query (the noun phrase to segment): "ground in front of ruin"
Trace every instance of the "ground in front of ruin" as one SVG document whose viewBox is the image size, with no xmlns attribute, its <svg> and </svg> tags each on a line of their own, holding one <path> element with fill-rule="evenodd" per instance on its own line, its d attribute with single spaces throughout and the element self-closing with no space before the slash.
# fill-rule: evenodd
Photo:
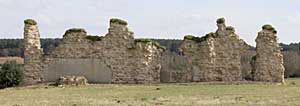
<svg viewBox="0 0 300 106">
<path fill-rule="evenodd" d="M 216 85 L 206 84 L 169 84 L 147 85 L 124 85 L 102 84 L 74 87 L 58 87 L 41 85 L 29 87 L 20 87 L 4 89 L 0 90 L 0 105 L 3 106 L 72 106 L 151 106 L 155 105 L 172 106 L 202 106 L 220 105 L 224 106 L 263 105 L 268 105 L 272 106 L 276 105 L 293 106 L 300 106 L 300 78 L 288 79 L 287 80 L 285 85 L 271 84 L 238 84 L 228 85 L 220 84 Z"/>
</svg>

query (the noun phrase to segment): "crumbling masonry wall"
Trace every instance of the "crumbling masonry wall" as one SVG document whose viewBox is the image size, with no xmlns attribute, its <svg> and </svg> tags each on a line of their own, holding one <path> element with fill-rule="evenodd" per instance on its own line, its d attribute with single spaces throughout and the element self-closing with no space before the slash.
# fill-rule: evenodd
<svg viewBox="0 0 300 106">
<path fill-rule="evenodd" d="M 186 62 L 184 65 L 184 71 L 162 72 L 162 75 L 171 76 L 167 78 L 160 78 L 161 62 L 161 53 L 165 50 L 158 43 L 145 39 L 134 39 L 133 32 L 129 31 L 127 27 L 127 22 L 117 19 L 111 19 L 108 33 L 104 36 L 89 36 L 84 29 L 78 28 L 73 28 L 66 31 L 60 44 L 48 55 L 44 55 L 40 46 L 40 37 L 37 23 L 32 19 L 25 20 L 24 34 L 25 76 L 25 84 L 34 84 L 42 82 L 54 81 L 63 76 L 85 76 L 89 82 L 98 83 L 160 83 L 160 79 L 173 82 L 189 82 L 212 81 L 223 81 L 227 82 L 243 80 L 241 58 L 242 54 L 250 47 L 235 33 L 235 29 L 230 26 L 226 26 L 224 17 L 217 20 L 217 31 L 208 34 L 202 37 L 196 37 L 191 35 L 185 36 L 180 48 Z M 283 61 L 276 35 L 276 31 L 271 25 L 264 25 L 262 31 L 259 32 L 256 41 L 257 42 L 256 55 L 251 62 L 252 68 L 250 74 L 249 79 L 257 81 L 274 82 L 284 82 L 284 74 Z"/>
<path fill-rule="evenodd" d="M 202 37 L 186 36 L 182 44 L 181 45 L 181 49 L 185 57 L 187 57 L 190 65 L 188 70 L 192 73 L 192 81 L 238 81 L 242 80 L 241 71 L 241 53 L 246 50 L 248 46 L 243 40 L 239 39 L 238 35 L 233 32 L 235 32 L 233 27 L 226 27 L 224 18 L 217 19 L 218 30 L 214 33 L 210 33 Z"/>
<path fill-rule="evenodd" d="M 256 39 L 256 56 L 248 63 L 251 63 L 251 69 L 248 76 L 242 76 L 242 70 L 241 57 L 244 52 L 251 47 L 241 40 L 235 32 L 234 28 L 230 26 L 226 26 L 224 17 L 217 20 L 217 21 L 218 30 L 214 33 L 210 33 L 205 36 L 201 37 L 196 37 L 189 35 L 185 36 L 184 40 L 181 45 L 181 49 L 184 55 L 188 60 L 189 65 L 187 74 L 191 74 L 191 81 L 240 81 L 245 79 L 249 80 L 268 82 L 279 82 L 284 83 L 284 76 L 283 57 L 281 53 L 276 34 L 276 30 L 270 25 L 264 25 L 263 30 L 258 33 L 258 37 Z"/>
<path fill-rule="evenodd" d="M 276 35 L 277 31 L 270 25 L 265 25 L 262 27 L 262 31 L 258 32 L 258 35 L 256 39 L 256 50 L 255 65 L 254 70 L 255 68 L 254 75 L 254 80 L 258 81 L 275 82 L 284 82 L 284 71 L 283 60 L 283 56 L 281 52 L 281 48 L 278 43 L 278 39 Z"/>
<path fill-rule="evenodd" d="M 63 39 L 59 46 L 49 53 L 51 55 L 43 56 L 39 56 L 36 60 L 40 61 L 31 64 L 26 60 L 25 65 L 29 66 L 24 68 L 30 73 L 34 70 L 42 74 L 34 76 L 43 79 L 39 81 L 52 81 L 58 78 L 64 74 L 72 75 L 73 74 L 77 75 L 81 74 L 92 80 L 96 83 L 99 83 L 98 80 L 93 80 L 98 76 L 92 75 L 98 72 L 108 72 L 105 74 L 111 74 L 111 80 L 105 83 L 160 83 L 160 65 L 159 60 L 161 53 L 164 49 L 154 42 L 144 39 L 134 39 L 133 32 L 129 31 L 127 27 L 127 22 L 117 19 L 111 19 L 109 28 L 108 32 L 105 36 L 101 37 L 97 36 L 89 36 L 84 29 L 76 28 L 70 29 L 65 32 Z M 65 67 L 58 67 L 53 64 L 63 64 L 59 66 L 63 66 L 68 61 L 75 61 L 79 65 L 84 65 L 85 61 L 88 61 L 88 63 L 94 64 L 93 68 L 84 68 L 87 70 L 69 70 Z M 25 55 L 26 59 L 27 58 L 33 59 L 37 57 L 32 55 L 31 56 Z M 28 40 L 35 39 L 40 39 L 38 38 L 28 38 L 24 38 Z M 28 47 L 28 51 L 33 51 L 34 49 Z M 33 45 L 39 45 L 39 42 L 34 42 Z M 94 66 L 104 66 L 99 68 Z M 30 32 L 29 34 L 24 35 L 26 36 L 31 34 Z M 93 70 L 93 72 L 89 71 Z"/>
<path fill-rule="evenodd" d="M 24 29 L 24 62 L 26 63 L 24 66 L 24 82 L 27 84 L 33 84 L 38 83 L 42 81 L 41 72 L 41 66 L 40 65 L 43 53 L 41 48 L 40 47 L 40 36 L 37 24 L 34 20 L 31 20 L 29 19 L 24 21 L 25 24 Z"/>
</svg>

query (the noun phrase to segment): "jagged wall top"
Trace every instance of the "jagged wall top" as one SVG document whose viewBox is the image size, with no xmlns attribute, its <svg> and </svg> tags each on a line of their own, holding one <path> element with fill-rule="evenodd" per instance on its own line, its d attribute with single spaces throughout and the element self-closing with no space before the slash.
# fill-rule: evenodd
<svg viewBox="0 0 300 106">
<path fill-rule="evenodd" d="M 207 34 L 206 35 L 201 37 L 197 37 L 192 35 L 186 35 L 184 38 L 184 40 L 191 40 L 196 42 L 200 42 L 198 43 L 208 40 L 210 38 L 217 38 L 219 36 L 226 36 L 224 35 L 233 36 L 237 36 L 237 37 L 239 36 L 235 34 L 235 28 L 231 26 L 226 26 L 225 19 L 226 18 L 221 17 L 223 18 L 218 18 L 216 22 L 217 24 L 218 29 L 217 30 L 216 32 L 211 32 Z"/>
</svg>

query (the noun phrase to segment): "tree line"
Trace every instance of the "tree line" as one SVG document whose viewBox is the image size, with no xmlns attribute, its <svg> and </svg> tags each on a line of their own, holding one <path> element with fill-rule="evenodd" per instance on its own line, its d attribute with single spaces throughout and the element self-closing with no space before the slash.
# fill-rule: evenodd
<svg viewBox="0 0 300 106">
<path fill-rule="evenodd" d="M 16 56 L 20 57 L 24 57 L 23 55 L 24 53 L 23 46 L 24 48 L 23 39 L 0 39 L 0 57 Z M 168 50 L 172 52 L 179 53 L 178 47 L 182 41 L 183 40 L 175 39 L 152 39 L 152 40 L 157 42 L 161 45 L 166 47 L 167 49 Z M 41 46 L 43 49 L 44 54 L 49 54 L 49 50 L 50 51 L 57 46 L 61 40 L 60 38 L 44 38 L 42 39 L 41 40 Z M 299 43 L 295 43 L 287 44 L 280 43 L 280 47 L 281 46 L 283 51 L 300 51 L 300 41 Z M 254 50 L 254 48 L 250 50 Z"/>
<path fill-rule="evenodd" d="M 0 39 L 0 57 L 6 57 L 11 56 L 24 57 L 24 48 L 23 39 Z M 49 51 L 53 48 L 57 46 L 61 40 L 62 39 L 56 38 L 44 38 L 46 39 L 41 39 L 41 47 L 43 48 L 43 52 L 46 54 L 49 54 Z"/>
</svg>

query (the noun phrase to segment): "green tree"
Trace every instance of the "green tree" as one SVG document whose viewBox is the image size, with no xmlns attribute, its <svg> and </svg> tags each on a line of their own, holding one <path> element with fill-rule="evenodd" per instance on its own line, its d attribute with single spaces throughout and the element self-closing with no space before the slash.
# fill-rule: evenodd
<svg viewBox="0 0 300 106">
<path fill-rule="evenodd" d="M 9 61 L 5 63 L 4 63 L 1 68 L 0 71 L 0 88 L 3 88 L 16 86 L 20 84 L 23 78 L 23 72 L 20 65 L 17 64 L 16 61 Z"/>
</svg>

